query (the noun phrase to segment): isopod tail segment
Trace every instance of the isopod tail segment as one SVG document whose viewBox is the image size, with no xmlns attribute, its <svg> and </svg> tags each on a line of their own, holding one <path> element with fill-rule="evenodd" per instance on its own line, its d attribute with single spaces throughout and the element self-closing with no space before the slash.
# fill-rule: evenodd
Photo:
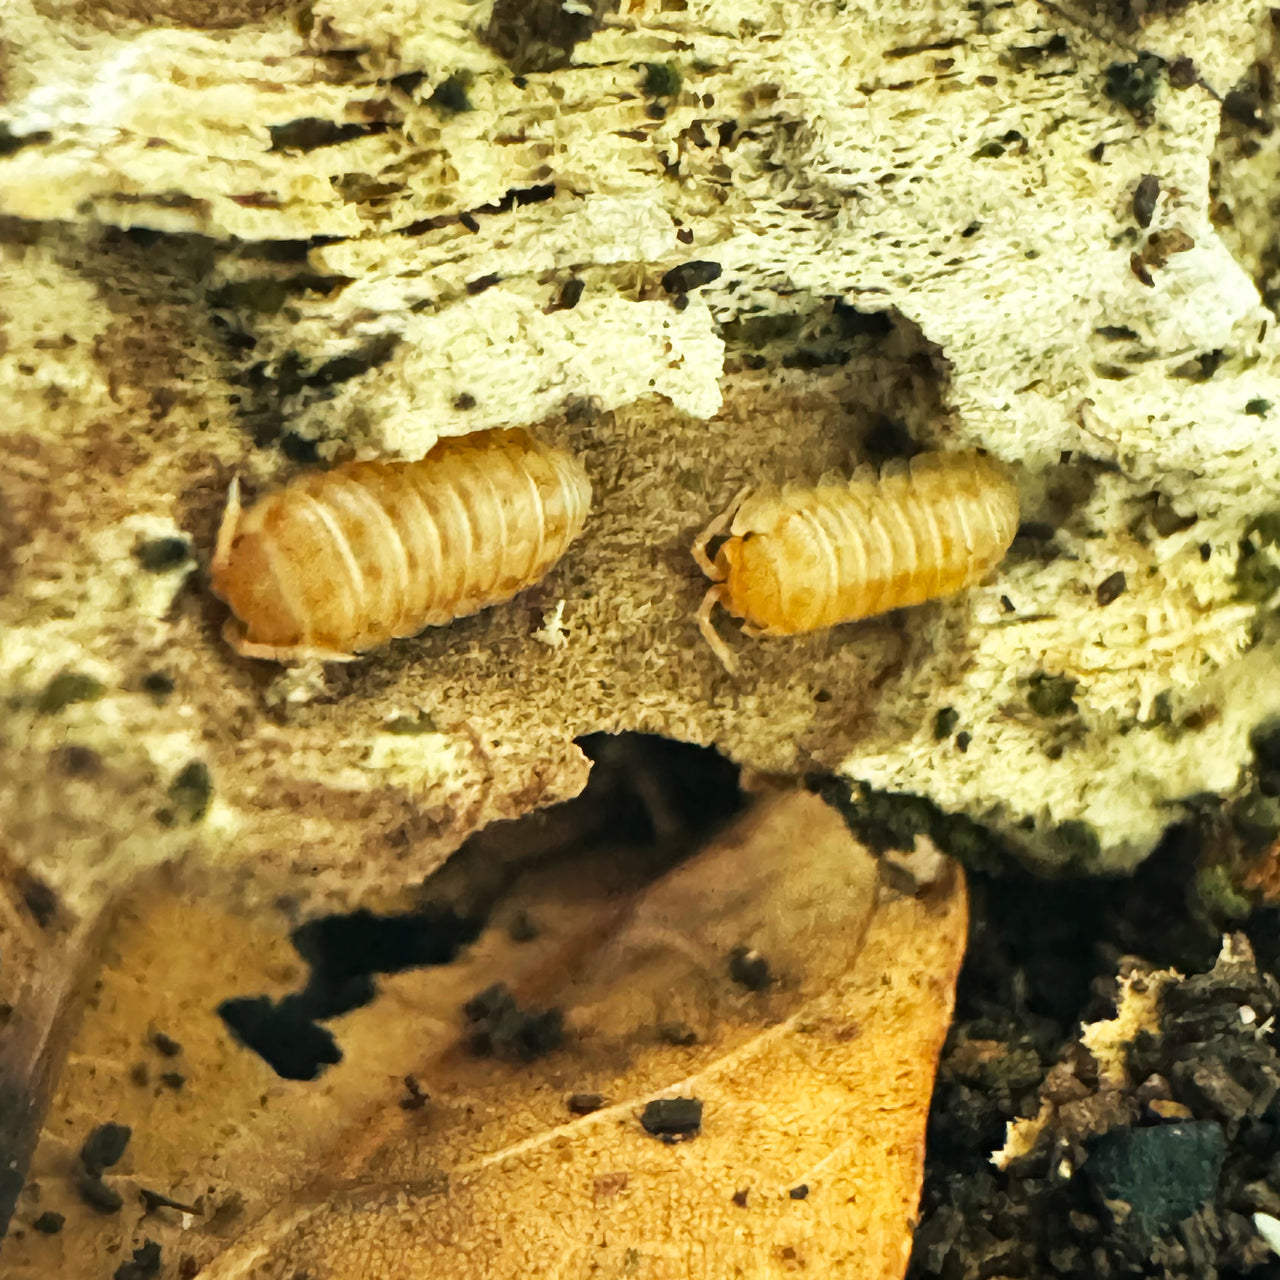
<svg viewBox="0 0 1280 1280">
<path fill-rule="evenodd" d="M 704 596 L 696 615 L 701 635 L 729 674 L 736 674 L 736 663 L 732 653 L 716 631 L 712 621 L 712 613 L 717 604 L 727 604 L 727 566 L 712 560 L 707 554 L 706 548 L 712 540 L 722 535 L 728 528 L 737 512 L 753 490 L 749 484 L 739 491 L 724 510 L 711 521 L 694 542 L 691 555 L 703 572 L 713 583 Z"/>
<path fill-rule="evenodd" d="M 323 661 L 346 662 L 357 660 L 360 655 L 313 647 L 293 647 L 283 648 L 251 642 L 246 637 L 244 626 L 233 614 L 223 625 L 222 634 L 226 643 L 241 657 L 282 662 L 312 659 Z M 234 476 L 228 488 L 227 499 L 217 535 L 211 568 L 214 575 L 224 571 L 229 563 L 242 512 L 239 479 Z"/>
</svg>

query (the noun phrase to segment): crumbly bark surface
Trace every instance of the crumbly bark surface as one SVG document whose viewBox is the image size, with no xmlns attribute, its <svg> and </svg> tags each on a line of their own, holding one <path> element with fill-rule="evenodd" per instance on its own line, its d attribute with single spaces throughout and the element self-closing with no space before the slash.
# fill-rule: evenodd
<svg viewBox="0 0 1280 1280">
<path fill-rule="evenodd" d="M 1178 797 L 1233 787 L 1253 725 L 1280 708 L 1269 600 L 1280 583 L 1270 511 L 1280 488 L 1279 381 L 1269 278 L 1276 243 L 1265 209 L 1275 167 L 1264 82 L 1272 29 L 1260 4 L 1198 4 L 1133 22 L 1098 9 L 776 2 L 599 5 L 571 14 L 490 2 L 140 7 L 19 0 L 5 8 L 0 147 L 5 412 L 0 440 L 0 684 L 9 705 L 0 805 L 6 861 L 82 913 L 145 868 L 170 861 L 236 895 L 316 910 L 396 897 L 481 824 L 575 793 L 587 773 L 575 734 L 638 728 L 716 745 L 758 770 L 836 769 L 881 789 L 913 791 L 990 823 L 1042 864 L 1129 865 L 1149 851 Z M 259 492 L 319 458 L 422 455 L 439 436 L 519 423 L 580 454 L 597 496 L 585 533 L 549 578 L 511 604 L 395 644 L 346 669 L 287 673 L 229 652 L 204 574 L 230 477 Z M 960 598 L 808 637 L 730 641 L 741 672 L 732 680 L 700 639 L 694 615 L 705 586 L 689 544 L 743 483 L 809 483 L 902 450 L 906 439 L 923 448 L 984 447 L 1015 469 L 1027 528 L 995 578 Z"/>
</svg>

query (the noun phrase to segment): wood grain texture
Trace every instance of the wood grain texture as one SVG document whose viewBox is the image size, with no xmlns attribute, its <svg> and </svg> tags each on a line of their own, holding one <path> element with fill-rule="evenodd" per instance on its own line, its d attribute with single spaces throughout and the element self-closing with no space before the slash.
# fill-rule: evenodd
<svg viewBox="0 0 1280 1280">
<path fill-rule="evenodd" d="M 705 636 L 728 666 L 727 652 L 710 627 L 709 610 L 718 602 L 744 621 L 747 635 L 794 635 L 861 619 L 957 592 L 981 579 L 1004 557 L 1018 524 L 1018 493 L 1004 468 L 983 454 L 965 452 L 920 454 L 909 463 L 893 464 L 880 474 L 860 470 L 846 483 L 743 494 L 699 539 L 694 556 L 718 585 L 710 589 L 699 614 Z M 710 563 L 702 548 L 728 524 L 730 534 Z"/>
<path fill-rule="evenodd" d="M 544 444 L 522 430 L 494 430 L 443 441 L 414 463 L 356 462 L 301 477 L 242 512 L 232 493 L 213 563 L 213 589 L 238 615 L 228 626 L 227 639 L 242 655 L 280 660 L 310 656 L 341 659 L 502 602 L 544 577 L 582 528 L 590 503 L 590 484 L 580 463 L 571 454 Z"/>
</svg>

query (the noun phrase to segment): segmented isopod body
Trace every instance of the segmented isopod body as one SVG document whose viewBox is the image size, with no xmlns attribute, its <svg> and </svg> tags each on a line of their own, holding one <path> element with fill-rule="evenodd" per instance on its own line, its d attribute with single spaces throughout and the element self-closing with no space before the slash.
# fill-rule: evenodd
<svg viewBox="0 0 1280 1280">
<path fill-rule="evenodd" d="M 718 602 L 743 621 L 745 635 L 793 635 L 853 621 L 953 593 L 982 579 L 1004 556 L 1018 525 L 1018 496 L 1010 477 L 997 462 L 977 452 L 920 454 L 908 463 L 891 464 L 878 476 L 870 468 L 860 469 L 847 483 L 767 492 L 742 491 L 696 541 L 692 554 L 713 582 L 697 614 L 702 633 L 724 665 L 732 671 L 732 656 L 711 625 L 711 611 Z M 711 561 L 706 554 L 707 543 L 727 529 L 730 535 Z"/>
<path fill-rule="evenodd" d="M 544 577 L 583 527 L 590 503 L 591 487 L 582 465 L 569 453 L 542 443 L 523 430 L 491 430 L 441 441 L 419 462 L 356 462 L 301 477 L 242 511 L 234 484 L 220 530 L 212 568 L 212 588 L 238 616 L 228 621 L 225 637 L 242 655 L 285 661 L 315 656 L 335 661 L 502 602 Z"/>
</svg>

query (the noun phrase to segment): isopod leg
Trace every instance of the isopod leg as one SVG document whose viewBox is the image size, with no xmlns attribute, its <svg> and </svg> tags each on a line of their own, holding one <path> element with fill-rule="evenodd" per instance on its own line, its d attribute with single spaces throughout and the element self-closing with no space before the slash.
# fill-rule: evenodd
<svg viewBox="0 0 1280 1280">
<path fill-rule="evenodd" d="M 304 645 L 294 646 L 272 646 L 248 641 L 237 619 L 231 618 L 224 624 L 223 638 L 230 647 L 242 657 L 286 663 L 293 663 L 314 660 L 329 662 L 346 662 L 357 661 L 360 655 Z"/>
<path fill-rule="evenodd" d="M 734 497 L 724 511 L 712 520 L 695 541 L 692 548 L 693 557 L 706 576 L 714 581 L 722 581 L 723 575 L 707 555 L 706 548 L 711 540 L 723 533 L 750 492 L 750 486 L 745 486 Z"/>
<path fill-rule="evenodd" d="M 732 654 L 714 628 L 711 618 L 711 614 L 716 605 L 722 603 L 725 589 L 720 583 L 709 588 L 696 614 L 698 623 L 702 636 L 726 670 L 732 675 L 736 672 L 736 664 Z"/>
<path fill-rule="evenodd" d="M 242 507 L 240 497 L 238 477 L 234 477 L 229 486 L 226 505 L 219 528 L 213 558 L 213 569 L 217 571 L 225 568 L 229 560 L 231 546 L 234 540 Z"/>
</svg>

